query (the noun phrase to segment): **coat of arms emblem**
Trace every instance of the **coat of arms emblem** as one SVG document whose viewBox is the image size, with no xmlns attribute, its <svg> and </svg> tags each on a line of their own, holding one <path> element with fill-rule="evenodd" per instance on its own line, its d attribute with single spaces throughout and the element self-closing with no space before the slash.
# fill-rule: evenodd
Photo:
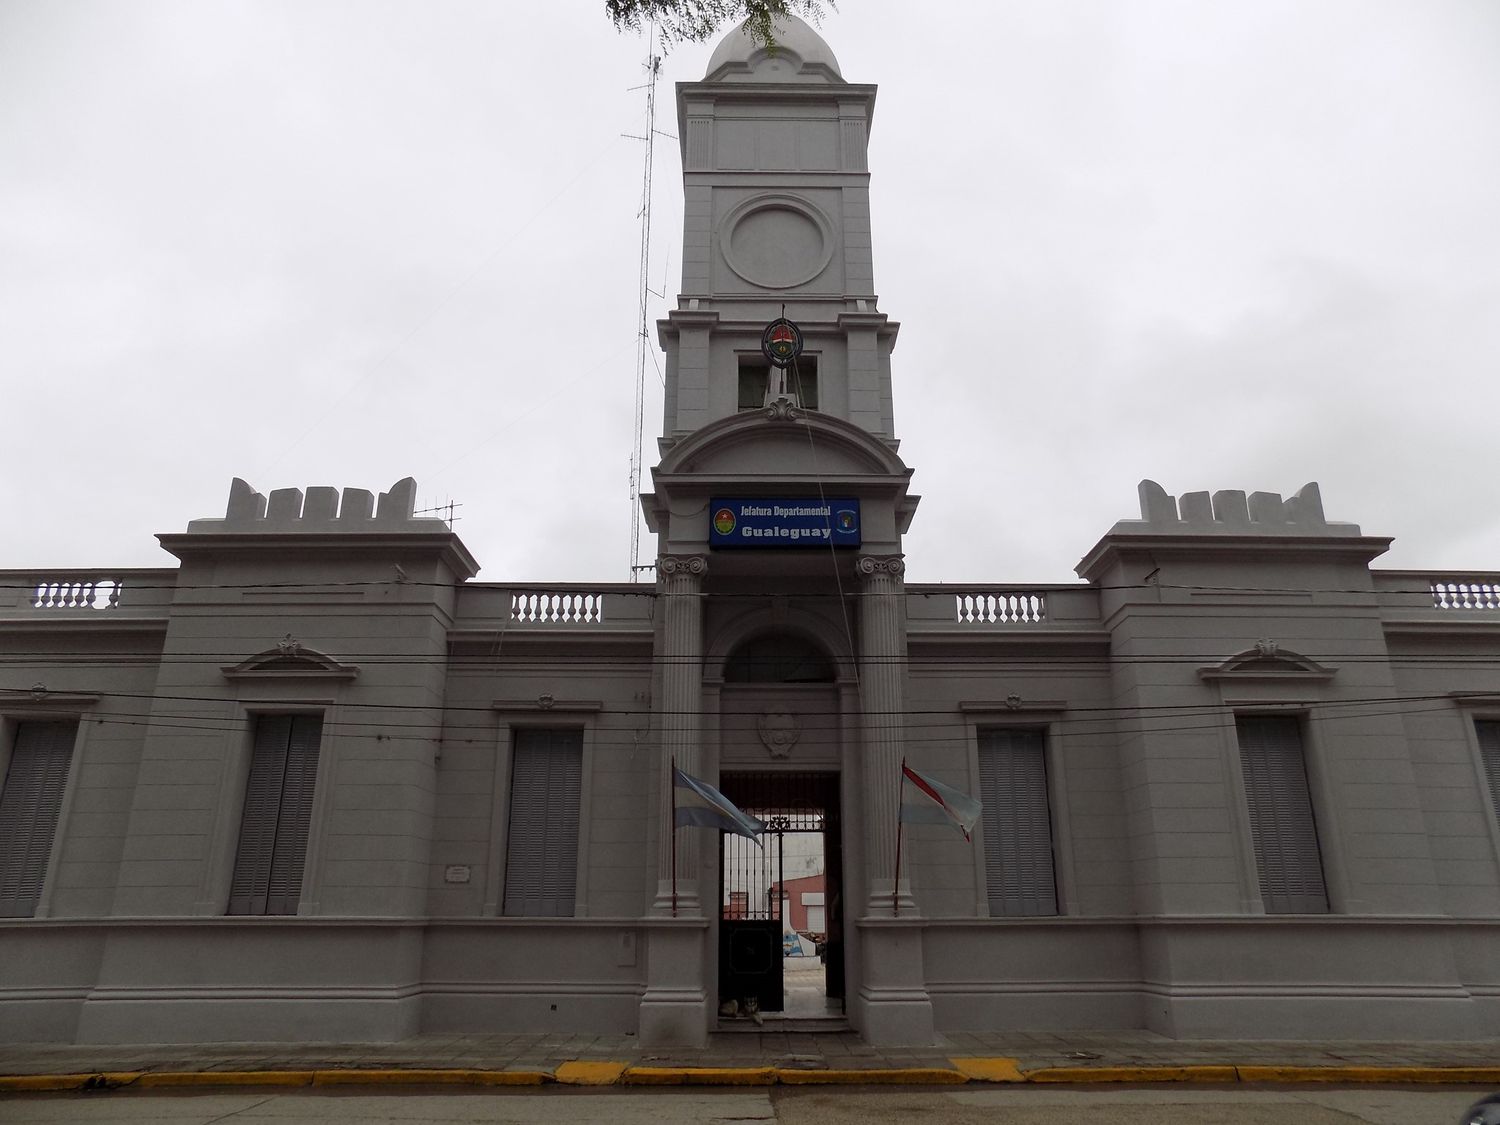
<svg viewBox="0 0 1500 1125">
<path fill-rule="evenodd" d="M 784 713 L 765 713 L 758 717 L 757 724 L 760 737 L 772 759 L 785 759 L 789 757 L 792 749 L 800 737 L 800 723 L 795 715 Z"/>
</svg>

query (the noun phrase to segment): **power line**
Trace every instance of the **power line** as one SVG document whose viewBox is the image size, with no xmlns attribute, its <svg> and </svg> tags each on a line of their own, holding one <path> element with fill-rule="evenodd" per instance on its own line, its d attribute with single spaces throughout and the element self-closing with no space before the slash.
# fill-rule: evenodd
<svg viewBox="0 0 1500 1125">
<path fill-rule="evenodd" d="M 989 721 L 976 724 L 982 729 L 1009 726 L 1036 728 L 1073 740 L 1117 741 L 1122 737 L 1224 732 L 1232 728 L 1238 713 L 1225 707 L 1214 714 L 1156 715 L 1121 732 L 1118 717 L 1019 716 L 1003 723 Z M 330 718 L 326 711 L 323 716 L 324 731 L 351 738 L 432 743 L 438 747 L 483 744 L 494 747 L 502 716 L 491 711 L 492 722 L 457 725 L 446 720 L 417 724 L 394 724 Z M 240 735 L 246 730 L 242 717 L 200 714 L 153 715 L 137 712 L 80 715 L 83 724 L 217 735 Z M 636 752 L 653 749 L 654 741 L 645 741 L 651 726 L 594 723 L 590 740 L 595 752 Z M 903 746 L 916 749 L 967 748 L 971 742 L 967 724 L 946 723 L 907 730 L 902 739 Z M 1454 714 L 1448 700 L 1422 706 L 1372 707 L 1330 715 L 1318 710 L 1320 724 L 1376 718 L 1397 718 L 1425 714 Z M 804 727 L 797 744 L 804 755 L 822 750 L 840 750 L 859 739 L 858 731 L 836 727 Z M 743 739 L 716 737 L 719 749 L 750 743 L 748 733 Z M 527 726 L 527 721 L 511 713 L 503 717 L 510 728 Z M 254 700 L 251 712 L 277 714 L 275 708 Z M 622 717 L 649 720 L 648 712 L 627 712 Z M 1307 710 L 1294 705 L 1285 708 L 1289 713 Z M 577 726 L 585 726 L 586 720 L 580 716 Z"/>
<path fill-rule="evenodd" d="M 1191 716 L 1222 713 L 1234 709 L 1221 701 L 1206 701 L 1200 704 L 1063 705 L 1057 712 L 1078 721 L 1086 719 L 1116 719 L 1144 714 Z M 1293 706 L 1313 706 L 1327 710 L 1372 706 L 1397 707 L 1415 703 L 1432 703 L 1450 707 L 1464 699 L 1464 692 L 1455 696 L 1445 692 L 1287 701 Z M 495 715 L 495 709 L 490 703 L 435 703 L 427 705 L 373 701 L 348 700 L 335 702 L 329 706 L 377 713 L 427 711 L 450 715 Z M 223 697 L 144 692 L 102 691 L 88 693 L 107 699 L 163 704 L 176 703 L 221 706 L 249 701 Z M 725 711 L 704 709 L 665 710 L 644 702 L 640 706 L 614 707 L 603 705 L 589 710 L 588 715 L 640 717 L 668 714 L 722 717 Z M 917 718 L 932 716 L 948 721 L 962 713 L 956 705 L 928 708 L 905 708 L 896 712 L 860 708 L 856 717 L 895 715 Z M 296 698 L 276 701 L 257 698 L 252 701 L 258 707 L 277 702 L 296 704 Z M 1490 698 L 1490 693 L 1468 693 L 1477 699 Z M 1025 719 L 1025 712 L 1016 712 L 1019 718 Z M 163 711 L 163 717 L 171 717 L 172 712 Z M 839 718 L 838 714 L 830 712 L 829 718 Z M 203 714 L 203 718 L 223 717 Z"/>
<path fill-rule="evenodd" d="M 315 644 L 302 639 L 302 645 L 341 662 L 386 666 L 449 667 L 462 672 L 496 664 L 514 664 L 533 669 L 605 666 L 620 669 L 717 662 L 713 659 L 650 652 L 627 656 L 603 652 L 592 657 L 580 651 L 554 656 L 513 651 L 509 653 L 452 653 L 446 646 L 424 650 L 338 648 L 336 638 L 314 638 Z M 1257 631 L 1252 628 L 1213 652 L 1166 650 L 1138 654 L 1025 652 L 1013 655 L 982 653 L 857 656 L 844 652 L 829 655 L 834 662 L 906 666 L 914 670 L 959 666 L 986 672 L 991 670 L 1093 668 L 1186 664 L 1213 667 L 1241 653 L 1227 649 Z M 238 665 L 269 650 L 248 648 L 167 653 L 159 648 L 111 648 L 107 653 L 8 648 L 0 652 L 0 666 L 52 665 L 74 667 Z M 1325 664 L 1391 666 L 1438 664 L 1446 662 L 1490 665 L 1500 675 L 1500 657 L 1489 651 L 1457 648 L 1416 652 L 1338 651 L 1314 650 L 1296 653 Z M 961 644 L 987 640 L 1047 639 L 1048 633 L 974 633 L 943 631 L 915 634 L 916 638 Z M 511 644 L 533 641 L 552 644 L 562 638 L 555 632 L 495 628 L 468 642 L 478 645 L 506 638 Z M 633 640 L 642 646 L 652 643 L 654 635 L 649 629 L 591 633 L 585 639 Z M 1081 637 L 1053 633 L 1050 637 L 1102 649 L 1110 637 L 1101 632 Z M 753 679 L 745 682 L 836 683 L 838 679 L 775 681 Z M 773 666 L 777 660 L 745 660 L 748 668 Z M 232 619 L 260 620 L 261 614 L 242 614 Z M 246 641 L 251 645 L 263 643 L 264 637 Z"/>
</svg>

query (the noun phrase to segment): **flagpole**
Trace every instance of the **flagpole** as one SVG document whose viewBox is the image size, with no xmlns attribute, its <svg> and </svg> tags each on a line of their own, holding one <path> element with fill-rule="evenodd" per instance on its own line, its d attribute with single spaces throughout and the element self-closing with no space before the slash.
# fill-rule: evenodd
<svg viewBox="0 0 1500 1125">
<path fill-rule="evenodd" d="M 899 917 L 899 877 L 901 862 L 902 840 L 903 825 L 901 815 L 901 801 L 904 796 L 906 761 L 903 755 L 901 763 L 901 772 L 899 776 L 898 785 L 897 835 L 892 897 L 893 901 L 893 916 Z"/>
<path fill-rule="evenodd" d="M 670 829 L 671 841 L 672 917 L 677 917 L 678 907 L 676 830 L 675 815 L 675 784 L 676 768 L 674 755 L 671 759 L 671 774 L 669 778 L 669 789 L 671 796 L 671 806 Z"/>
</svg>

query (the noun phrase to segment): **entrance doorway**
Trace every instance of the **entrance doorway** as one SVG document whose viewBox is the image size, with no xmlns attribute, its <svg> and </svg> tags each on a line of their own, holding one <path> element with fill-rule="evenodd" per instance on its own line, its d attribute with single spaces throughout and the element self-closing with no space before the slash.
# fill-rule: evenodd
<svg viewBox="0 0 1500 1125">
<path fill-rule="evenodd" d="M 768 824 L 759 845 L 743 837 L 720 834 L 719 1002 L 722 1017 L 750 1015 L 753 1021 L 775 1021 L 785 1029 L 826 1029 L 830 1021 L 843 1023 L 845 983 L 842 838 L 838 773 L 724 772 L 719 788 L 733 803 Z"/>
</svg>

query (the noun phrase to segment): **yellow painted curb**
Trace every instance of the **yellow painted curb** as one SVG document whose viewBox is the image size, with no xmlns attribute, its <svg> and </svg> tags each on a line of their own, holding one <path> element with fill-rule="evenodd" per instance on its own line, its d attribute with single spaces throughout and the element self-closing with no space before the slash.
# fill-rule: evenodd
<svg viewBox="0 0 1500 1125">
<path fill-rule="evenodd" d="M 183 1072 L 145 1072 L 133 1084 L 142 1087 L 240 1086 L 282 1086 L 286 1087 L 307 1086 L 313 1082 L 314 1072 L 310 1070 L 286 1071 L 205 1071 Z"/>
<path fill-rule="evenodd" d="M 333 1085 L 444 1084 L 459 1084 L 493 1086 L 540 1085 L 549 1080 L 550 1074 L 539 1071 L 506 1071 L 471 1069 L 331 1069 L 312 1072 L 312 1084 L 316 1086 Z"/>
<path fill-rule="evenodd" d="M 98 1072 L 65 1074 L 0 1075 L 0 1092 L 40 1092 L 85 1089 L 109 1089 L 134 1083 L 142 1076 L 143 1072 Z"/>
<path fill-rule="evenodd" d="M 483 1070 L 470 1072 L 473 1076 L 469 1081 L 473 1084 L 485 1086 L 540 1086 L 553 1080 L 552 1073 L 545 1071 L 514 1071 Z"/>
<path fill-rule="evenodd" d="M 557 1082 L 572 1085 L 612 1085 L 618 1082 L 627 1067 L 627 1063 L 619 1061 L 588 1061 L 572 1060 L 561 1064 L 557 1067 L 554 1075 Z"/>
<path fill-rule="evenodd" d="M 1006 1057 L 956 1057 L 950 1059 L 959 1072 L 972 1081 L 1003 1083 L 1025 1082 L 1025 1076 L 1020 1072 L 1017 1059 Z"/>
<path fill-rule="evenodd" d="M 754 1086 L 775 1084 L 776 1072 L 772 1067 L 750 1068 L 638 1067 L 631 1066 L 625 1069 L 619 1081 L 626 1085 L 705 1085 Z"/>
<path fill-rule="evenodd" d="M 1092 1067 L 1051 1067 L 1025 1072 L 1025 1081 L 1035 1083 L 1145 1083 L 1178 1082 L 1233 1083 L 1238 1080 L 1237 1068 L 1231 1065 L 1194 1065 L 1190 1066 L 1114 1066 Z"/>
<path fill-rule="evenodd" d="M 776 1079 L 783 1084 L 792 1085 L 851 1084 L 906 1085 L 950 1085 L 967 1083 L 968 1078 L 957 1070 L 940 1068 L 846 1069 L 848 1070 L 779 1068 L 775 1072 Z"/>
<path fill-rule="evenodd" d="M 1256 1065 L 1237 1067 L 1240 1080 L 1249 1083 L 1261 1082 L 1280 1083 L 1390 1083 L 1480 1085 L 1500 1085 L 1500 1066 L 1478 1067 L 1354 1066 L 1272 1066 Z"/>
</svg>

